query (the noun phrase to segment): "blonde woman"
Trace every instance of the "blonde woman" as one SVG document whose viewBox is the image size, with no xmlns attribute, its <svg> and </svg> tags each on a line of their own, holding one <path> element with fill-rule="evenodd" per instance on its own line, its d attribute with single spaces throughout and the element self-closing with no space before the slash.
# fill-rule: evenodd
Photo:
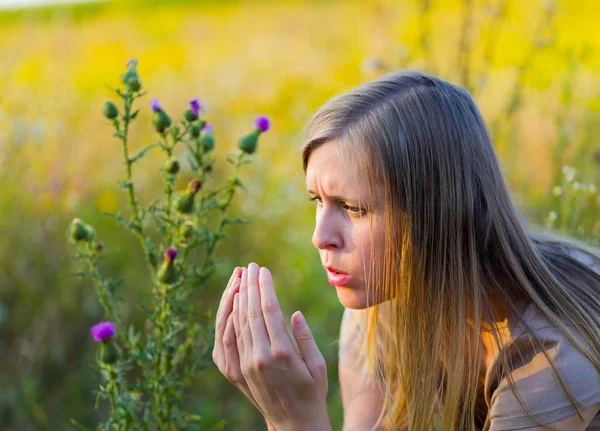
<svg viewBox="0 0 600 431">
<path fill-rule="evenodd" d="M 420 72 L 401 72 L 384 76 L 331 99 L 315 114 L 308 128 L 302 156 L 308 192 L 316 204 L 316 223 L 313 239 L 328 278 L 345 309 L 340 332 L 339 376 L 344 410 L 344 430 L 557 430 L 561 431 L 600 430 L 600 259 L 598 252 L 570 241 L 530 231 L 514 207 L 483 119 L 474 101 L 464 89 Z M 288 335 L 269 271 L 254 263 L 234 271 L 218 311 L 213 359 L 223 374 L 262 412 L 271 430 L 331 430 L 326 407 L 327 380 L 325 362 L 301 313 L 295 312 L 291 319 L 292 337 Z"/>
</svg>

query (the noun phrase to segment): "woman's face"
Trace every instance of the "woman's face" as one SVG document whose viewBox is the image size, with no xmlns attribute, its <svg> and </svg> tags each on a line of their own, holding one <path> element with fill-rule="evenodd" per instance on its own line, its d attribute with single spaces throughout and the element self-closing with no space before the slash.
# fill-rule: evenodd
<svg viewBox="0 0 600 431">
<path fill-rule="evenodd" d="M 342 145 L 336 141 L 331 141 L 319 146 L 311 152 L 306 173 L 307 188 L 311 196 L 317 202 L 315 230 L 311 241 L 319 251 L 322 264 L 326 271 L 329 283 L 336 288 L 338 297 L 344 307 L 356 309 L 361 309 L 374 304 L 374 275 L 369 275 L 371 254 L 373 250 L 375 262 L 382 262 L 383 250 L 383 189 L 379 188 L 378 196 L 371 195 L 368 185 L 359 179 L 356 163 L 349 163 L 340 159 L 336 146 Z M 370 298 L 367 302 L 367 282 L 369 278 Z"/>
</svg>

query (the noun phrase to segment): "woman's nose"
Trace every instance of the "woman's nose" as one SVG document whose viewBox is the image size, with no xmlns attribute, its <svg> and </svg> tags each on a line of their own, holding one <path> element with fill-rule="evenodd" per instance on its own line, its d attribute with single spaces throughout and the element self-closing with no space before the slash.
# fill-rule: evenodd
<svg viewBox="0 0 600 431">
<path fill-rule="evenodd" d="M 312 238 L 313 245 L 318 249 L 323 250 L 328 249 L 341 248 L 343 244 L 339 223 L 338 225 L 333 217 L 329 216 L 325 212 L 321 212 L 320 216 L 317 217 L 315 228 Z"/>
</svg>

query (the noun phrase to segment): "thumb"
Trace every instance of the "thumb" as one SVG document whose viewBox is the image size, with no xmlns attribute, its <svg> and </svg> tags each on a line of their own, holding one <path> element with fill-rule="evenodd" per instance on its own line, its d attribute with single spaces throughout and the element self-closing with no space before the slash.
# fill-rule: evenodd
<svg viewBox="0 0 600 431">
<path fill-rule="evenodd" d="M 317 345 L 310 329 L 303 315 L 300 311 L 298 311 L 292 315 L 292 331 L 300 351 L 310 373 L 314 379 L 321 378 L 323 374 L 326 374 L 326 364 L 324 358 Z"/>
</svg>

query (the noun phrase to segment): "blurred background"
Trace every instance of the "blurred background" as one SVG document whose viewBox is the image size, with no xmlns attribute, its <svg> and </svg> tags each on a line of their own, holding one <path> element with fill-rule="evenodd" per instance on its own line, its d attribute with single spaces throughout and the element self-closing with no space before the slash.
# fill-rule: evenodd
<svg viewBox="0 0 600 431">
<path fill-rule="evenodd" d="M 585 0 L 539 1 L 494 0 L 256 1 L 110 1 L 28 7 L 0 0 L 0 347 L 0 430 L 68 430 L 71 418 L 90 426 L 106 417 L 106 405 L 94 406 L 99 377 L 94 361 L 96 349 L 88 328 L 103 316 L 91 282 L 70 277 L 71 266 L 66 257 L 75 251 L 66 234 L 69 221 L 78 216 L 95 226 L 106 246 L 105 273 L 127 278 L 121 290 L 128 300 L 131 322 L 141 322 L 137 307 L 149 297 L 139 242 L 100 212 L 127 210 L 126 194 L 116 186 L 124 177 L 120 144 L 102 113 L 104 99 L 111 97 L 128 58 L 137 57 L 140 77 L 148 94 L 137 103 L 141 111 L 132 131 L 132 152 L 154 141 L 149 100 L 156 96 L 168 112 L 182 112 L 190 98 L 199 97 L 207 108 L 206 118 L 215 126 L 217 163 L 211 180 L 218 185 L 232 172 L 224 157 L 235 151 L 237 139 L 248 131 L 258 113 L 270 116 L 273 128 L 262 137 L 253 163 L 241 168 L 246 190 L 235 198 L 232 212 L 253 220 L 251 225 L 233 226 L 215 254 L 224 259 L 206 291 L 200 293 L 199 309 L 215 309 L 233 267 L 255 261 L 271 269 L 286 318 L 302 309 L 327 360 L 329 372 L 328 408 L 334 429 L 341 429 L 342 413 L 337 374 L 337 340 L 342 307 L 326 278 L 311 240 L 315 209 L 305 190 L 299 150 L 305 126 L 318 107 L 335 94 L 395 69 L 416 67 L 466 87 L 476 99 L 488 123 L 516 202 L 532 224 L 597 245 L 600 241 L 599 202 L 596 191 L 600 177 L 600 48 L 594 24 L 600 19 L 600 3 Z M 261 415 L 214 367 L 200 374 L 189 399 L 192 410 L 210 420 L 227 419 L 226 429 L 265 429 Z M 162 194 L 159 154 L 148 154 L 133 173 L 143 203 Z"/>
</svg>

